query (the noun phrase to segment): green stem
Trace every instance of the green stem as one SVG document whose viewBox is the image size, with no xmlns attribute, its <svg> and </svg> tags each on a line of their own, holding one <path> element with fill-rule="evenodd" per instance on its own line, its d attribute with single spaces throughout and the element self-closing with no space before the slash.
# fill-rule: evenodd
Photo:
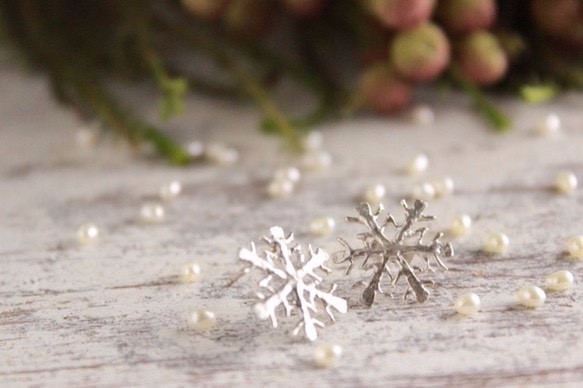
<svg viewBox="0 0 583 388">
<path fill-rule="evenodd" d="M 511 128 L 511 120 L 493 104 L 488 99 L 485 95 L 479 88 L 479 87 L 462 75 L 458 70 L 454 68 L 451 71 L 452 78 L 472 99 L 474 107 L 477 111 L 492 127 L 492 128 L 498 132 L 504 132 Z"/>
</svg>

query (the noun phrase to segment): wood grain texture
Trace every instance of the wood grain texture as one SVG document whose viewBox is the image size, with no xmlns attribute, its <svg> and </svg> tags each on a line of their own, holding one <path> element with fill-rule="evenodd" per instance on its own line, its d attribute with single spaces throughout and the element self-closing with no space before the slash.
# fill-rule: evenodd
<svg viewBox="0 0 583 388">
<path fill-rule="evenodd" d="M 133 156 L 110 140 L 88 152 L 75 145 L 74 130 L 80 123 L 52 102 L 42 80 L 18 74 L 5 58 L 0 64 L 0 386 L 412 386 L 489 386 L 576 385 L 583 383 L 583 262 L 566 259 L 562 247 L 567 236 L 583 233 L 583 191 L 568 197 L 557 195 L 549 188 L 558 170 L 570 169 L 583 178 L 583 95 L 566 95 L 550 105 L 530 107 L 514 102 L 502 102 L 515 119 L 517 129 L 501 137 L 488 132 L 466 108 L 464 98 L 452 97 L 435 102 L 437 122 L 430 128 L 416 128 L 405 120 L 361 118 L 325 126 L 326 147 L 336 158 L 331 171 L 306 174 L 294 197 L 271 201 L 264 196 L 264 185 L 275 167 L 293 161 L 273 139 L 255 132 L 256 112 L 195 97 L 188 102 L 188 114 L 171 122 L 179 138 L 199 137 L 205 140 L 224 140 L 237 146 L 243 155 L 241 165 L 225 168 L 203 164 L 181 169 Z M 388 186 L 387 208 L 400 218 L 399 201 L 418 180 L 451 175 L 458 187 L 455 195 L 431 202 L 427 213 L 438 216 L 434 231 L 445 228 L 454 213 L 467 212 L 474 218 L 474 227 L 469 237 L 453 240 L 456 251 L 448 272 L 437 272 L 431 298 L 424 305 L 381 296 L 370 310 L 357 305 L 359 291 L 349 287 L 359 274 L 347 280 L 340 267 L 331 277 L 339 282 L 338 294 L 348 298 L 350 310 L 321 332 L 317 343 L 338 343 L 345 351 L 338 367 L 321 371 L 310 363 L 315 345 L 287 336 L 284 330 L 272 330 L 252 314 L 254 282 L 246 278 L 229 288 L 222 287 L 240 267 L 236 260 L 237 248 L 257 239 L 274 224 L 295 232 L 298 240 L 333 252 L 342 249 L 334 238 L 339 235 L 353 241 L 361 228 L 343 223 L 365 186 L 378 182 Z M 527 282 L 542 285 L 546 274 L 558 269 L 571 269 L 578 283 L 568 292 L 550 293 L 544 306 L 533 311 L 519 307 L 512 297 L 517 288 Z M 175 178 L 184 182 L 184 195 L 166 204 L 167 219 L 160 225 L 142 225 L 137 216 L 141 203 L 154 199 L 159 186 Z M 563 134 L 555 139 L 538 138 L 530 133 L 535 120 L 549 111 L 558 112 L 565 123 Z M 186 326 L 185 313 L 197 308 L 211 309 L 220 319 L 216 330 L 196 334 Z M 482 237 L 490 230 L 507 232 L 512 243 L 508 254 L 490 257 L 480 251 Z M 482 296 L 483 311 L 473 318 L 460 318 L 452 308 L 454 297 L 470 290 Z M 333 215 L 339 225 L 332 237 L 311 237 L 307 232 L 310 219 L 322 215 Z M 77 227 L 88 220 L 97 223 L 103 232 L 98 244 L 79 247 L 74 238 Z M 416 178 L 401 173 L 408 159 L 421 150 L 432 158 L 428 173 Z M 183 263 L 196 260 L 202 267 L 204 278 L 196 284 L 181 284 L 177 275 Z M 136 96 L 145 114 L 155 115 L 154 98 Z M 293 322 L 283 319 L 283 327 L 289 329 Z"/>
</svg>

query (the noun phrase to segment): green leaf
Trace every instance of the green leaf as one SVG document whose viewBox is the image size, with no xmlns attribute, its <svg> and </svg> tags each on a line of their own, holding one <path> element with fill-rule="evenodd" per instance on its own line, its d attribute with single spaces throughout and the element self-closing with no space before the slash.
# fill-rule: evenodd
<svg viewBox="0 0 583 388">
<path fill-rule="evenodd" d="M 546 84 L 538 84 L 524 85 L 519 89 L 519 93 L 522 99 L 530 103 L 539 103 L 547 101 L 556 96 L 559 90 L 557 86 L 553 84 L 548 83 Z"/>
</svg>

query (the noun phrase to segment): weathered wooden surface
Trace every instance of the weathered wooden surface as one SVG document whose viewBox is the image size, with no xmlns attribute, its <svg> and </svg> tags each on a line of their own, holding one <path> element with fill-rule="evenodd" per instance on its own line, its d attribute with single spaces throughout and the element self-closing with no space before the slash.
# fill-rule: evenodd
<svg viewBox="0 0 583 388">
<path fill-rule="evenodd" d="M 75 145 L 75 119 L 52 103 L 42 81 L 18 75 L 8 63 L 0 63 L 0 386 L 128 386 L 132 385 L 201 386 L 406 386 L 410 385 L 469 386 L 579 384 L 583 381 L 583 262 L 564 259 L 563 242 L 571 234 L 583 233 L 583 190 L 571 197 L 558 196 L 548 188 L 558 170 L 570 169 L 583 178 L 583 95 L 569 95 L 548 106 L 526 107 L 514 102 L 505 106 L 515 117 L 517 130 L 500 137 L 486 131 L 460 101 L 453 99 L 436 104 L 438 120 L 431 128 L 417 128 L 406 122 L 366 118 L 325 126 L 326 147 L 337 159 L 328 172 L 306 174 L 296 195 L 284 200 L 269 200 L 263 195 L 265 183 L 274 166 L 287 163 L 274 140 L 255 133 L 256 113 L 217 102 L 189 101 L 189 113 L 172 124 L 206 140 L 227 140 L 241 149 L 242 165 L 234 167 L 200 165 L 178 170 L 158 162 L 134 158 L 112 143 L 87 152 Z M 351 310 L 321 332 L 317 343 L 339 343 L 346 352 L 337 368 L 318 370 L 310 364 L 314 345 L 287 337 L 283 330 L 272 330 L 252 314 L 254 283 L 244 280 L 227 290 L 222 285 L 240 268 L 235 257 L 238 247 L 256 239 L 274 224 L 295 231 L 299 241 L 312 243 L 332 252 L 340 249 L 335 235 L 353 239 L 360 228 L 340 221 L 352 213 L 356 199 L 366 185 L 380 181 L 388 187 L 387 208 L 400 216 L 399 199 L 409 191 L 417 179 L 451 175 L 458 186 L 456 195 L 431 202 L 428 212 L 440 218 L 433 230 L 445 227 L 454 213 L 467 211 L 476 221 L 471 235 L 455 241 L 456 254 L 447 273 L 436 273 L 437 286 L 428 302 L 421 305 L 381 296 L 370 310 L 357 305 L 358 294 L 338 270 L 333 277 L 340 279 L 338 293 L 349 298 Z M 517 288 L 528 281 L 542 286 L 546 273 L 562 268 L 572 270 L 578 282 L 572 291 L 548 294 L 546 305 L 534 311 L 518 307 L 512 297 Z M 136 217 L 140 204 L 155 197 L 159 186 L 174 178 L 183 181 L 185 194 L 165 205 L 169 217 L 160 225 L 142 225 Z M 558 111 L 565 124 L 564 134 L 554 140 L 530 135 L 534 120 L 548 111 Z M 220 320 L 217 329 L 201 334 L 188 330 L 184 314 L 199 307 L 215 311 Z M 508 254 L 488 257 L 479 251 L 482 237 L 488 230 L 505 231 L 512 239 Z M 482 296 L 483 312 L 474 317 L 461 319 L 451 308 L 454 297 L 469 290 Z M 333 236 L 317 238 L 307 235 L 307 223 L 317 215 L 332 215 L 339 223 Z M 407 159 L 422 150 L 432 158 L 428 173 L 416 179 L 401 173 Z M 76 228 L 85 221 L 96 222 L 104 233 L 94 246 L 79 246 L 74 239 Z M 205 278 L 196 284 L 180 284 L 176 275 L 187 261 L 200 262 Z"/>
</svg>

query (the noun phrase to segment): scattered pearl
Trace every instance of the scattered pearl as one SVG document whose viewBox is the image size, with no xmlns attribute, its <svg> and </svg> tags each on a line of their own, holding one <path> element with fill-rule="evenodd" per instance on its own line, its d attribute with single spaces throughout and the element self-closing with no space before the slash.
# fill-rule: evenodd
<svg viewBox="0 0 583 388">
<path fill-rule="evenodd" d="M 182 278 L 185 283 L 191 283 L 196 281 L 200 278 L 201 270 L 200 266 L 198 264 L 194 263 L 189 263 L 185 265 L 184 265 L 181 272 Z"/>
<path fill-rule="evenodd" d="M 516 296 L 520 304 L 526 307 L 535 308 L 540 306 L 545 303 L 546 296 L 545 292 L 540 288 L 533 285 L 526 285 L 517 290 Z"/>
<path fill-rule="evenodd" d="M 570 256 L 576 258 L 583 257 L 583 236 L 579 235 L 580 236 L 573 236 L 568 239 L 566 243 L 566 248 Z"/>
<path fill-rule="evenodd" d="M 578 183 L 577 177 L 571 172 L 563 171 L 558 173 L 555 179 L 555 186 L 558 191 L 564 194 L 572 194 L 576 190 Z"/>
<path fill-rule="evenodd" d="M 236 149 L 221 143 L 212 143 L 207 146 L 206 153 L 207 158 L 211 161 L 217 164 L 222 165 L 230 165 L 236 163 L 239 159 L 239 153 Z"/>
<path fill-rule="evenodd" d="M 310 131 L 303 139 L 303 145 L 306 150 L 312 150 L 312 151 L 321 149 L 323 142 L 323 136 L 321 132 L 317 131 Z"/>
<path fill-rule="evenodd" d="M 418 154 L 411 160 L 407 168 L 407 170 L 410 174 L 414 174 L 421 173 L 427 170 L 427 169 L 429 165 L 429 158 L 424 154 Z"/>
<path fill-rule="evenodd" d="M 435 196 L 435 189 L 433 185 L 427 182 L 424 182 L 417 185 L 413 188 L 412 195 L 413 198 L 427 201 L 433 199 Z"/>
<path fill-rule="evenodd" d="M 508 249 L 509 243 L 509 239 L 506 235 L 502 233 L 497 232 L 495 233 L 490 233 L 485 237 L 484 242 L 484 251 L 491 253 L 504 253 Z"/>
<path fill-rule="evenodd" d="M 164 218 L 165 214 L 164 208 L 162 206 L 155 204 L 146 204 L 141 207 L 140 212 L 141 219 L 145 222 L 150 223 L 159 222 Z"/>
<path fill-rule="evenodd" d="M 315 235 L 320 236 L 324 236 L 330 234 L 334 230 L 335 226 L 335 220 L 331 217 L 320 217 L 322 218 L 317 218 L 311 221 L 310 226 L 310 232 Z"/>
<path fill-rule="evenodd" d="M 217 321 L 214 313 L 210 311 L 203 310 L 199 310 L 190 314 L 188 318 L 188 323 L 191 328 L 196 330 L 203 331 L 209 330 L 216 326 Z"/>
<path fill-rule="evenodd" d="M 204 144 L 200 141 L 190 141 L 186 146 L 186 150 L 191 159 L 198 159 L 202 157 L 205 153 L 205 149 Z"/>
<path fill-rule="evenodd" d="M 325 170 L 331 166 L 332 162 L 332 158 L 331 154 L 325 151 L 319 150 L 311 150 L 304 154 L 301 161 L 302 167 L 308 170 L 314 171 Z"/>
<path fill-rule="evenodd" d="M 472 224 L 472 220 L 470 216 L 466 214 L 459 214 L 455 215 L 451 222 L 450 231 L 453 235 L 458 236 L 466 235 L 470 231 Z"/>
<path fill-rule="evenodd" d="M 455 186 L 452 178 L 448 177 L 444 177 L 444 178 L 431 182 L 431 184 L 434 188 L 436 197 L 441 197 L 453 194 Z"/>
<path fill-rule="evenodd" d="M 561 128 L 561 121 L 559 117 L 555 114 L 548 114 L 536 125 L 536 129 L 539 134 L 546 136 L 553 135 L 559 132 Z"/>
<path fill-rule="evenodd" d="M 162 200 L 168 200 L 172 199 L 176 197 L 180 194 L 182 190 L 182 186 L 180 182 L 178 181 L 174 181 L 162 186 L 160 189 L 159 194 Z"/>
<path fill-rule="evenodd" d="M 94 129 L 86 128 L 82 128 L 77 131 L 76 138 L 77 144 L 81 147 L 86 149 L 94 146 L 97 142 L 98 136 L 98 132 Z"/>
<path fill-rule="evenodd" d="M 285 179 L 273 179 L 268 185 L 267 189 L 267 193 L 270 197 L 275 198 L 281 198 L 286 197 L 292 194 L 294 190 L 294 184 L 292 181 Z"/>
<path fill-rule="evenodd" d="M 275 172 L 274 176 L 274 180 L 286 180 L 290 181 L 295 184 L 299 182 L 301 178 L 301 172 L 295 167 L 288 167 L 280 169 L 279 169 Z"/>
<path fill-rule="evenodd" d="M 332 344 L 323 344 L 316 347 L 314 353 L 314 361 L 315 365 L 321 368 L 327 368 L 332 366 L 336 364 L 340 358 L 342 354 L 342 350 L 341 346 Z"/>
<path fill-rule="evenodd" d="M 85 223 L 78 228 L 77 235 L 77 239 L 79 243 L 84 244 L 89 244 L 94 242 L 98 240 L 99 234 L 99 229 L 95 224 L 91 223 Z"/>
<path fill-rule="evenodd" d="M 414 107 L 411 111 L 411 119 L 415 124 L 423 126 L 427 126 L 433 124 L 435 120 L 435 115 L 433 109 L 427 105 L 422 104 Z"/>
<path fill-rule="evenodd" d="M 465 293 L 457 298 L 454 303 L 454 307 L 459 314 L 468 316 L 473 315 L 478 312 L 481 308 L 481 301 L 478 295 L 474 293 Z"/>
<path fill-rule="evenodd" d="M 551 290 L 556 291 L 563 291 L 573 286 L 574 282 L 574 278 L 573 274 L 569 271 L 565 270 L 560 270 L 549 274 L 546 278 L 546 287 Z"/>
<path fill-rule="evenodd" d="M 384 185 L 380 184 L 376 184 L 366 188 L 363 196 L 364 200 L 372 204 L 380 203 L 386 194 L 386 189 Z"/>
</svg>

